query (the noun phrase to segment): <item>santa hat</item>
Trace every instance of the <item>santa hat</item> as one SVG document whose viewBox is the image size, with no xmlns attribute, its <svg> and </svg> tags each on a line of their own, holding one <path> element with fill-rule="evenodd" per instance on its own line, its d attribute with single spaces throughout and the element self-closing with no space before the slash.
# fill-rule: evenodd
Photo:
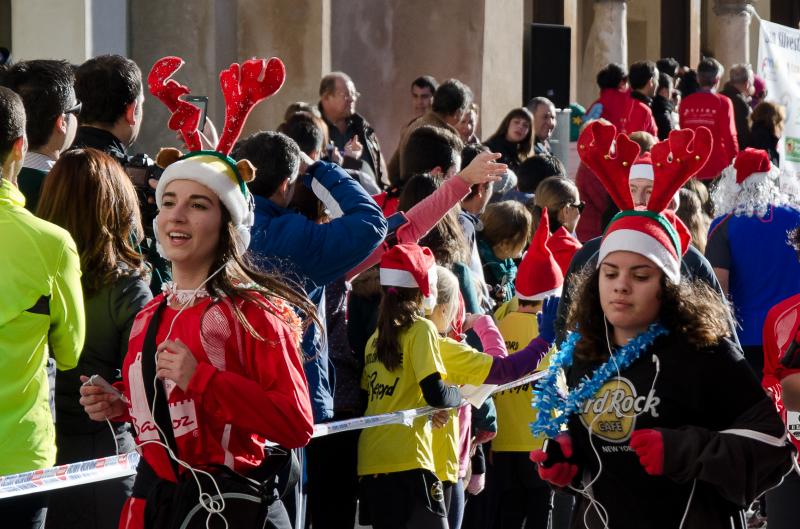
<svg viewBox="0 0 800 529">
<path fill-rule="evenodd" d="M 641 155 L 631 167 L 629 175 L 629 180 L 638 179 L 643 179 L 651 181 L 655 180 L 652 159 L 649 152 L 646 152 Z"/>
<path fill-rule="evenodd" d="M 561 296 L 564 279 L 563 274 L 548 245 L 548 241 L 550 237 L 548 210 L 544 207 L 539 224 L 528 249 L 520 264 L 515 282 L 516 296 L 521 300 L 538 301 L 550 296 Z"/>
<path fill-rule="evenodd" d="M 763 217 L 771 206 L 781 206 L 789 204 L 796 204 L 800 193 L 796 180 L 781 178 L 780 169 L 771 163 L 767 152 L 759 149 L 747 148 L 738 153 L 732 164 L 723 171 L 711 197 L 718 215 L 730 214 Z"/>
<path fill-rule="evenodd" d="M 285 78 L 285 69 L 280 59 L 250 59 L 241 65 L 233 64 L 219 75 L 226 106 L 225 123 L 216 150 L 201 150 L 200 133 L 198 129 L 201 109 L 179 98 L 190 93 L 189 88 L 170 78 L 185 63 L 180 57 L 163 57 L 155 63 L 148 76 L 148 85 L 150 92 L 167 106 L 171 113 L 168 127 L 181 133 L 190 151 L 186 156 L 174 148 L 162 149 L 157 157 L 157 164 L 164 169 L 156 190 L 156 204 L 161 209 L 165 188 L 174 180 L 191 180 L 206 186 L 216 194 L 227 210 L 238 235 L 245 248 L 250 244 L 250 228 L 254 222 L 254 202 L 245 184 L 255 178 L 255 169 L 248 160 L 235 161 L 228 156 L 241 132 L 247 117 L 255 105 L 272 95 L 282 86 Z"/>
<path fill-rule="evenodd" d="M 616 135 L 615 126 L 595 122 L 586 129 L 579 140 L 579 156 L 597 175 L 615 202 L 622 211 L 614 217 L 604 233 L 598 258 L 598 267 L 608 255 L 616 251 L 627 251 L 637 253 L 649 259 L 662 270 L 669 281 L 676 283 L 680 281 L 680 262 L 686 244 L 675 227 L 662 213 L 681 186 L 704 166 L 711 152 L 713 141 L 710 131 L 703 126 L 694 131 L 688 129 L 672 131 L 667 140 L 657 143 L 652 149 L 650 155 L 654 178 L 653 190 L 645 210 L 634 210 L 628 183 L 630 167 L 639 155 L 639 147 L 624 134 Z M 611 147 L 616 139 L 613 154 Z"/>
<path fill-rule="evenodd" d="M 432 309 L 436 306 L 437 286 L 437 276 L 435 259 L 430 249 L 413 243 L 396 244 L 382 256 L 380 266 L 380 285 L 390 287 L 419 288 L 425 299 L 424 305 L 425 309 Z"/>
</svg>

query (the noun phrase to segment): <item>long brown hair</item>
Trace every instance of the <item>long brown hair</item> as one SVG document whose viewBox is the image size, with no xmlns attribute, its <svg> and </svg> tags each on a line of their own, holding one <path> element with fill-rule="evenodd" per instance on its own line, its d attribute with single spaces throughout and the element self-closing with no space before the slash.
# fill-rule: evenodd
<svg viewBox="0 0 800 529">
<path fill-rule="evenodd" d="M 80 258 L 83 290 L 89 296 L 123 276 L 144 271 L 143 258 L 133 245 L 143 238 L 138 199 L 132 183 L 117 161 L 99 150 L 89 148 L 70 151 L 62 154 L 45 179 L 36 213 L 41 218 L 58 225 L 67 230 L 75 241 Z"/>
<path fill-rule="evenodd" d="M 519 163 L 524 161 L 533 154 L 533 116 L 528 108 L 520 107 L 510 111 L 505 117 L 494 134 L 483 143 L 491 142 L 496 139 L 505 139 L 511 120 L 515 118 L 522 118 L 527 120 L 529 125 L 529 129 L 528 133 L 523 140 L 517 143 L 517 158 Z"/>
<path fill-rule="evenodd" d="M 661 282 L 661 306 L 658 319 L 672 333 L 686 337 L 690 345 L 698 349 L 713 346 L 723 338 L 730 335 L 730 312 L 724 300 L 703 281 L 683 279 L 679 284 L 668 282 L 662 273 Z M 567 329 L 581 332 L 581 338 L 575 346 L 575 357 L 588 362 L 605 361 L 608 357 L 606 338 L 606 319 L 600 303 L 599 286 L 600 269 L 593 269 L 584 273 L 575 284 L 572 300 L 567 321 Z"/>
<path fill-rule="evenodd" d="M 534 195 L 534 204 L 532 210 L 533 223 L 532 224 L 532 232 L 535 232 L 539 223 L 543 209 L 547 209 L 549 218 L 551 234 L 561 228 L 561 224 L 558 220 L 558 216 L 561 210 L 568 205 L 581 201 L 578 189 L 574 183 L 566 178 L 558 176 L 551 176 L 541 181 L 536 188 Z"/>
<path fill-rule="evenodd" d="M 437 264 L 449 267 L 457 262 L 468 263 L 470 250 L 458 220 L 458 212 L 457 208 L 451 208 L 440 220 L 419 242 L 419 245 L 429 247 L 433 253 Z M 398 211 L 407 212 L 414 206 L 424 199 L 432 194 L 441 186 L 442 178 L 428 173 L 422 173 L 414 176 L 406 183 L 399 197 L 398 204 Z"/>
<path fill-rule="evenodd" d="M 392 371 L 401 365 L 403 359 L 399 341 L 399 334 L 410 327 L 419 315 L 421 310 L 422 296 L 420 288 L 388 287 L 382 287 L 383 295 L 380 305 L 377 324 L 376 352 L 378 360 L 384 365 L 387 370 Z"/>
<path fill-rule="evenodd" d="M 216 297 L 223 295 L 233 300 L 240 299 L 252 303 L 290 323 L 283 314 L 276 314 L 271 306 L 263 302 L 261 296 L 277 298 L 285 301 L 298 311 L 302 321 L 302 331 L 312 323 L 322 326 L 316 314 L 316 307 L 307 296 L 299 284 L 287 277 L 264 271 L 254 263 L 249 253 L 246 253 L 240 242 L 228 211 L 224 204 L 219 201 L 222 217 L 222 224 L 216 257 L 209 270 L 210 275 L 223 266 L 223 270 L 208 281 L 207 288 L 209 294 Z M 250 335 L 259 340 L 264 339 L 245 317 L 237 303 L 232 303 L 234 313 L 238 321 Z"/>
</svg>

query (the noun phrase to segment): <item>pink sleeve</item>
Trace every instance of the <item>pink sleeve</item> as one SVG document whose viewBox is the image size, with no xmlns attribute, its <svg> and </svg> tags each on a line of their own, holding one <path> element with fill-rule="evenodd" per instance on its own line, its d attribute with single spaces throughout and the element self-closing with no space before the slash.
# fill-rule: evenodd
<svg viewBox="0 0 800 529">
<path fill-rule="evenodd" d="M 457 175 L 444 181 L 441 187 L 410 209 L 406 214 L 409 222 L 397 230 L 397 234 L 399 243 L 407 243 L 416 242 L 427 234 L 442 218 L 446 213 L 468 195 L 470 190 L 470 185 Z"/>
<path fill-rule="evenodd" d="M 457 175 L 445 180 L 439 189 L 418 203 L 405 213 L 408 222 L 397 230 L 397 243 L 416 243 L 430 231 L 452 207 L 456 205 L 469 194 L 470 185 Z M 363 271 L 378 263 L 386 249 L 385 244 L 380 244 L 367 259 L 347 273 L 347 279 L 350 280 Z"/>
<path fill-rule="evenodd" d="M 508 354 L 504 340 L 491 317 L 487 315 L 482 315 L 474 322 L 473 327 L 480 340 L 483 347 L 483 352 L 494 357 L 504 357 Z"/>
</svg>

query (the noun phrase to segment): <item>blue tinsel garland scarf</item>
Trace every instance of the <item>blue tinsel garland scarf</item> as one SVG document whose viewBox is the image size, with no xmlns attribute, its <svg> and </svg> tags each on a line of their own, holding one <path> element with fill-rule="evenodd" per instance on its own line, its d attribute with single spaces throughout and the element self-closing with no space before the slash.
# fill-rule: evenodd
<svg viewBox="0 0 800 529">
<path fill-rule="evenodd" d="M 668 330 L 657 322 L 651 324 L 646 331 L 638 335 L 621 348 L 614 356 L 616 364 L 610 359 L 596 369 L 590 378 L 586 378 L 568 394 L 566 399 L 561 398 L 557 391 L 558 372 L 572 365 L 574 348 L 582 336 L 576 332 L 570 333 L 563 347 L 555 354 L 545 375 L 535 386 L 532 404 L 538 411 L 537 419 L 531 426 L 532 434 L 537 435 L 544 434 L 550 437 L 555 437 L 566 423 L 570 416 L 579 411 L 583 404 L 595 395 L 606 381 L 632 364 L 658 337 L 668 334 Z"/>
</svg>

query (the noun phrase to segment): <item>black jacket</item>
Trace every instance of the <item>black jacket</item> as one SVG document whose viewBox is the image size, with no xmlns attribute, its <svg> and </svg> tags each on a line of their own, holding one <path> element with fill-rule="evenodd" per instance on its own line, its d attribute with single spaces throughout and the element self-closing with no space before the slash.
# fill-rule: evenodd
<svg viewBox="0 0 800 529">
<path fill-rule="evenodd" d="M 670 131 L 678 128 L 675 122 L 674 105 L 673 101 L 657 94 L 652 101 L 651 109 L 658 129 L 658 139 L 663 140 L 667 139 Z"/>
<path fill-rule="evenodd" d="M 347 127 L 343 135 L 336 126 L 326 118 L 323 117 L 329 128 L 330 139 L 340 151 L 344 150 L 345 145 L 353 136 L 357 136 L 364 149 L 361 159 L 363 163 L 361 168 L 349 167 L 371 172 L 377 185 L 382 186 L 382 152 L 375 131 L 366 119 L 356 112 L 347 121 Z M 322 115 L 322 109 L 320 104 L 319 109 Z"/>
<path fill-rule="evenodd" d="M 725 339 L 712 348 L 699 350 L 690 345 L 682 335 L 674 333 L 659 339 L 617 377 L 612 377 L 582 409 L 590 411 L 570 417 L 568 425 L 579 470 L 574 485 L 577 489 L 591 482 L 592 495 L 607 510 L 610 528 L 678 528 L 688 505 L 685 528 L 707 529 L 737 527 L 731 520 L 741 521 L 743 510 L 759 495 L 780 482 L 784 474 L 791 471 L 794 448 L 786 441 L 784 425 L 737 346 Z M 663 476 L 650 476 L 645 472 L 636 453 L 629 447 L 631 431 L 656 428 L 663 436 Z M 588 529 L 603 527 L 585 496 L 578 496 L 572 527 L 583 527 L 583 513 L 588 508 Z M 599 365 L 577 360 L 567 373 L 567 382 L 571 389 Z M 778 446 L 744 436 L 744 431 L 770 437 Z"/>
<path fill-rule="evenodd" d="M 725 87 L 719 92 L 731 99 L 734 112 L 734 116 L 737 133 L 739 149 L 742 149 L 750 143 L 750 127 L 748 119 L 752 111 L 748 102 L 738 89 L 729 83 L 726 83 Z"/>
</svg>

